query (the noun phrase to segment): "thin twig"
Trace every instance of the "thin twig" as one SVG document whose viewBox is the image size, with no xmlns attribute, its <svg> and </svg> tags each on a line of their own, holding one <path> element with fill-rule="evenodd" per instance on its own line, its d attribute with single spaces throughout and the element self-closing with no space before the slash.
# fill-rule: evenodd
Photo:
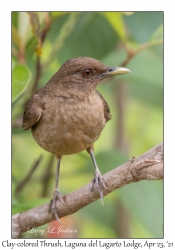
<svg viewBox="0 0 175 250">
<path fill-rule="evenodd" d="M 41 161 L 43 156 L 41 155 L 34 163 L 26 177 L 17 185 L 15 192 L 15 196 L 17 196 L 18 193 L 24 188 L 31 178 L 34 172 L 38 166 Z"/>
<path fill-rule="evenodd" d="M 45 171 L 43 171 L 43 176 L 41 178 L 42 185 L 43 187 L 41 197 L 45 197 L 47 194 L 48 186 L 50 177 L 52 176 L 51 174 L 51 170 L 53 166 L 53 162 L 55 158 L 56 159 L 54 155 L 52 154 L 51 154 L 49 159 L 49 163 L 48 161 Z"/>
<path fill-rule="evenodd" d="M 40 56 L 37 56 L 36 61 L 36 72 L 34 80 L 32 86 L 31 94 L 32 96 L 37 89 L 39 82 L 39 80 L 41 76 L 42 71 L 41 73 L 41 67 Z"/>
<path fill-rule="evenodd" d="M 142 155 L 136 158 L 132 158 L 131 160 L 124 164 L 103 175 L 104 182 L 108 189 L 103 188 L 103 192 L 105 196 L 113 191 L 130 183 L 139 181 L 144 180 L 159 180 L 163 179 L 163 143 L 160 143 Z M 43 205 L 26 211 L 12 216 L 12 238 L 19 238 L 22 233 L 32 228 L 34 228 L 52 221 L 56 219 L 53 214 L 48 212 L 49 210 L 49 203 Z M 91 193 L 89 189 L 90 184 L 88 184 L 83 187 L 64 196 L 63 195 L 63 199 L 66 204 L 65 206 L 59 199 L 57 202 L 57 211 L 60 218 L 74 213 L 84 207 L 100 198 L 96 187 Z"/>
<path fill-rule="evenodd" d="M 71 12 L 73 13 L 70 13 L 68 18 L 66 22 L 63 25 L 60 31 L 58 36 L 56 38 L 52 45 L 52 50 L 48 57 L 48 59 L 47 61 L 43 63 L 42 68 L 44 68 L 44 69 L 48 67 L 55 57 L 55 54 L 61 49 L 64 44 L 65 40 L 70 34 L 75 26 L 78 17 L 80 13 L 76 12 Z"/>
<path fill-rule="evenodd" d="M 115 139 L 114 144 L 115 148 L 120 150 L 121 152 L 125 152 L 126 155 L 128 151 L 128 147 L 127 142 L 125 139 L 125 114 L 126 108 L 125 110 L 127 100 L 126 95 L 127 95 L 126 86 L 124 82 L 120 81 L 114 86 L 115 91 L 113 92 L 114 96 L 116 113 L 117 113 L 116 124 L 117 125 L 115 131 L 114 137 Z M 117 213 L 115 213 L 114 218 L 119 221 L 116 223 L 117 227 L 116 228 L 116 232 L 120 239 L 125 237 L 128 238 L 130 237 L 129 232 L 129 222 L 128 217 L 129 219 L 129 213 L 120 199 L 116 199 L 114 202 L 114 206 L 116 206 Z"/>
<path fill-rule="evenodd" d="M 41 77 L 42 71 L 41 60 L 39 55 L 37 55 L 36 64 L 36 72 L 34 80 L 32 87 L 31 95 L 36 91 L 38 86 L 40 77 Z M 41 42 L 41 49 L 42 47 L 48 32 L 50 30 L 51 24 L 51 18 L 50 20 L 49 15 L 45 15 L 45 27 L 41 32 L 40 36 Z"/>
<path fill-rule="evenodd" d="M 117 119 L 116 124 L 117 122 L 117 126 L 115 138 L 116 138 L 115 142 L 115 146 L 123 152 L 127 153 L 125 142 L 125 137 L 124 133 L 125 129 L 125 106 L 127 98 L 126 97 L 126 87 L 124 82 L 120 81 L 115 85 L 115 99 L 116 105 Z"/>
<path fill-rule="evenodd" d="M 127 57 L 123 62 L 124 63 L 121 63 L 120 67 L 123 67 L 127 65 L 131 59 L 139 53 L 142 52 L 142 51 L 154 46 L 159 45 L 163 43 L 163 40 L 161 39 L 155 39 L 157 40 L 153 40 L 145 43 L 139 46 L 136 50 L 132 50 L 127 47 L 124 44 L 125 51 L 126 49 Z"/>
<path fill-rule="evenodd" d="M 45 26 L 42 32 L 41 33 L 41 43 L 43 44 L 47 35 L 47 34 L 49 31 L 51 27 L 52 21 L 50 17 L 48 12 L 45 12 L 44 15 Z"/>
</svg>

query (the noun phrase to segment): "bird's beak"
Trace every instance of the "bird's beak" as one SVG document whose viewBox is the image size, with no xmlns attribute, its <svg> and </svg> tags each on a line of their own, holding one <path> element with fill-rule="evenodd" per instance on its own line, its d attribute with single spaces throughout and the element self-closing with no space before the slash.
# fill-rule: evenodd
<svg viewBox="0 0 175 250">
<path fill-rule="evenodd" d="M 104 74 L 105 77 L 111 76 L 124 74 L 132 72 L 129 70 L 129 69 L 121 67 L 107 67 L 107 70 Z"/>
</svg>

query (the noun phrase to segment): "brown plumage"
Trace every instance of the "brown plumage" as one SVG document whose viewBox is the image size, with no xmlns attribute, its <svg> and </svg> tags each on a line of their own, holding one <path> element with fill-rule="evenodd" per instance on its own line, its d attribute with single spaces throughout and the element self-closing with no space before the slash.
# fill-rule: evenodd
<svg viewBox="0 0 175 250">
<path fill-rule="evenodd" d="M 85 150 L 91 155 L 95 168 L 95 176 L 91 186 L 91 191 L 95 183 L 97 187 L 102 200 L 103 196 L 100 186 L 106 187 L 104 183 L 99 170 L 95 161 L 93 150 L 93 145 L 100 135 L 107 121 L 111 119 L 110 111 L 107 103 L 99 92 L 95 89 L 99 82 L 108 76 L 122 74 L 130 72 L 128 69 L 122 68 L 106 67 L 99 61 L 95 59 L 87 57 L 78 57 L 67 60 L 53 76 L 44 87 L 40 88 L 31 98 L 28 102 L 23 117 L 23 129 L 26 130 L 31 128 L 33 136 L 37 143 L 45 150 L 54 154 L 57 158 L 57 169 L 55 189 L 52 202 L 50 207 L 56 218 L 59 220 L 56 210 L 56 200 L 59 199 L 64 202 L 58 189 L 58 178 L 61 158 L 62 156 L 76 153 Z"/>
</svg>

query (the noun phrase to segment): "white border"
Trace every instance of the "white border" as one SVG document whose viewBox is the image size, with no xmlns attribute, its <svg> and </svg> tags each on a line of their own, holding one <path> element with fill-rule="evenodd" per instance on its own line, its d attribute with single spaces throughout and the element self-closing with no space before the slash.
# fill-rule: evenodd
<svg viewBox="0 0 175 250">
<path fill-rule="evenodd" d="M 164 201 L 165 215 L 165 241 L 173 242 L 175 238 L 175 199 L 174 194 L 175 188 L 175 166 L 173 157 L 175 153 L 174 139 L 175 121 L 175 74 L 174 76 L 175 68 L 175 34 L 174 29 L 175 25 L 174 2 L 173 0 L 165 1 L 154 1 L 150 0 L 144 1 L 116 1 L 112 0 L 108 1 L 95 1 L 89 0 L 85 2 L 72 0 L 66 1 L 57 1 L 53 0 L 45 1 L 37 1 L 32 0 L 28 1 L 20 0 L 10 0 L 1 2 L 0 29 L 0 56 L 1 62 L 0 67 L 1 71 L 0 90 L 0 139 L 1 137 L 0 144 L 0 167 L 1 175 L 0 173 L 1 210 L 0 231 L 1 239 L 10 239 L 11 237 L 10 233 L 11 223 L 10 219 L 11 207 L 10 199 L 9 199 L 11 191 L 11 139 L 11 103 L 11 93 L 10 89 L 11 77 L 11 11 L 22 11 L 27 10 L 34 11 L 50 11 L 54 10 L 63 11 L 132 11 L 164 11 L 164 19 L 165 25 L 164 40 L 165 44 L 164 57 L 165 62 L 164 71 L 164 83 L 165 113 L 164 120 L 165 150 L 165 197 Z"/>
</svg>

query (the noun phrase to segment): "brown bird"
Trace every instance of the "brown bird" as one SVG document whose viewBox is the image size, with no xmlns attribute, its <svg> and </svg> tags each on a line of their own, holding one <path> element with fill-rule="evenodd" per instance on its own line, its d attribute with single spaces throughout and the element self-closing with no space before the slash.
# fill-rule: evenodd
<svg viewBox="0 0 175 250">
<path fill-rule="evenodd" d="M 86 150 L 91 156 L 95 169 L 95 174 L 90 186 L 91 192 L 95 184 L 97 188 L 102 201 L 103 201 L 103 193 L 101 189 L 102 185 L 105 189 L 106 186 L 99 170 L 94 155 L 94 149 L 93 144 L 99 137 L 107 121 L 111 119 L 110 110 L 107 103 L 99 92 L 95 89 L 101 80 L 109 76 L 124 74 L 131 72 L 128 69 L 119 67 L 106 67 L 98 60 L 88 57 L 77 57 L 66 61 L 56 73 L 52 77 L 45 86 L 36 91 L 36 92 L 27 103 L 23 117 L 23 123 L 22 128 L 26 130 L 31 128 L 32 134 L 34 138 L 40 147 L 53 154 L 56 156 L 57 160 L 55 187 L 52 201 L 50 205 L 50 210 L 59 222 L 59 218 L 56 209 L 56 202 L 59 198 L 65 205 L 58 188 L 58 184 L 60 165 L 61 159 L 63 155 L 68 155 L 77 153 Z"/>
</svg>

